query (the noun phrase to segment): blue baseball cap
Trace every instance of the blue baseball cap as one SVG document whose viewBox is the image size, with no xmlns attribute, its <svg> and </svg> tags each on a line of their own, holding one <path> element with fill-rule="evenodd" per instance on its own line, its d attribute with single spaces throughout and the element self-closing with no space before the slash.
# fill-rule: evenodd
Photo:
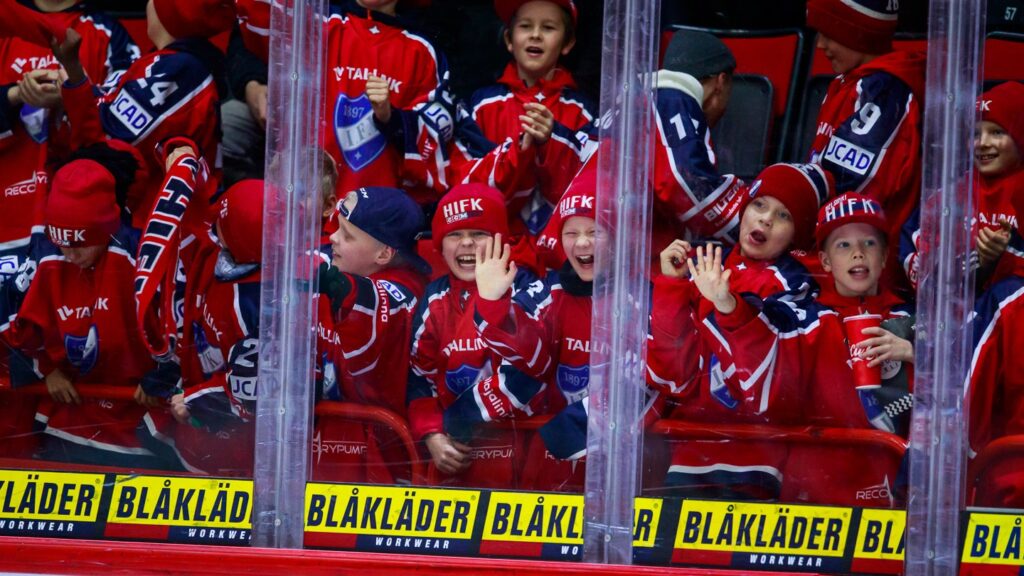
<svg viewBox="0 0 1024 576">
<path fill-rule="evenodd" d="M 431 272 L 431 266 L 416 253 L 416 237 L 424 228 L 424 219 L 422 208 L 402 190 L 386 187 L 364 187 L 350 192 L 337 203 L 337 213 L 353 225 L 389 247 L 396 249 L 403 258 L 416 270 L 428 276 Z"/>
</svg>

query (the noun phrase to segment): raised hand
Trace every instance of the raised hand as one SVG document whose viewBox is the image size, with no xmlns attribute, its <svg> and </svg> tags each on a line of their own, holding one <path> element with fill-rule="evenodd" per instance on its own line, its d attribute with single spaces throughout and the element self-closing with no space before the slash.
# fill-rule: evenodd
<svg viewBox="0 0 1024 576">
<path fill-rule="evenodd" d="M 370 76 L 366 82 L 366 94 L 370 101 L 376 119 L 383 124 L 387 124 L 391 117 L 392 111 L 389 96 L 389 92 L 388 81 L 383 78 L 376 76 Z"/>
<path fill-rule="evenodd" d="M 722 270 L 722 248 L 709 243 L 704 247 L 698 246 L 696 250 L 696 264 L 690 260 L 686 261 L 690 276 L 704 298 L 710 301 L 720 313 L 727 314 L 733 312 L 737 306 L 737 302 L 730 292 L 729 283 L 732 274 L 732 270 Z"/>
<path fill-rule="evenodd" d="M 661 273 L 665 276 L 680 279 L 687 277 L 688 273 L 688 268 L 686 262 L 687 256 L 691 249 L 689 242 L 680 239 L 676 239 L 667 247 L 659 255 Z"/>
<path fill-rule="evenodd" d="M 479 296 L 484 299 L 495 301 L 501 299 L 509 290 L 514 282 L 517 270 L 515 263 L 511 261 L 511 249 L 510 245 L 503 243 L 500 233 L 487 240 L 483 246 L 477 248 L 475 273 Z"/>
<path fill-rule="evenodd" d="M 79 58 L 79 52 L 82 41 L 81 35 L 73 29 L 69 28 L 66 32 L 66 37 L 63 43 L 59 43 L 55 37 L 51 41 L 51 47 L 55 57 L 64 68 L 68 76 L 67 81 L 72 84 L 78 84 L 86 78 L 85 72 Z"/>
</svg>

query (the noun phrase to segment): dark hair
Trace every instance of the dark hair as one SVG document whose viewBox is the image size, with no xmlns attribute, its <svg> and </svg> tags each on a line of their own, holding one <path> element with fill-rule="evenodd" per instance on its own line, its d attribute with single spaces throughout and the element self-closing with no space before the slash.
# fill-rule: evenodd
<svg viewBox="0 0 1024 576">
<path fill-rule="evenodd" d="M 128 191 L 135 182 L 137 173 L 141 169 L 136 157 L 128 151 L 115 149 L 105 143 L 101 142 L 88 145 L 74 151 L 55 168 L 54 172 L 64 166 L 76 160 L 93 160 L 105 168 L 113 175 L 115 182 L 115 196 L 118 206 L 125 211 Z"/>
</svg>

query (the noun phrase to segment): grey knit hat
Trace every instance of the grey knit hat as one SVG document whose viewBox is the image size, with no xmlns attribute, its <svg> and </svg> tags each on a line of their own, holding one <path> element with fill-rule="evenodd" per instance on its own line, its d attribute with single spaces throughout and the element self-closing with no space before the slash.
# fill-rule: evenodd
<svg viewBox="0 0 1024 576">
<path fill-rule="evenodd" d="M 736 67 L 736 61 L 730 50 L 720 39 L 709 33 L 697 30 L 683 29 L 674 34 L 667 48 L 663 65 L 664 69 L 688 74 L 700 79 L 723 72 L 732 72 Z"/>
</svg>

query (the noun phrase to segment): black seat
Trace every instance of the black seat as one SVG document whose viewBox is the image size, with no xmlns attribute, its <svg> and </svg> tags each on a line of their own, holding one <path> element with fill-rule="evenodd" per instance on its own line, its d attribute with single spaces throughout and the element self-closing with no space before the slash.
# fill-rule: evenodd
<svg viewBox="0 0 1024 576">
<path fill-rule="evenodd" d="M 827 75 L 818 75 L 812 77 L 808 80 L 804 90 L 803 98 L 798 116 L 794 144 L 791 149 L 789 161 L 796 162 L 808 162 L 808 154 L 813 141 L 816 135 L 818 114 L 829 85 L 834 76 Z"/>
<path fill-rule="evenodd" d="M 766 76 L 749 74 L 736 74 L 733 78 L 732 93 L 726 113 L 712 131 L 714 148 L 718 156 L 718 168 L 721 173 L 731 173 L 745 179 L 750 179 L 757 175 L 766 164 L 772 118 L 773 86 Z"/>
</svg>

